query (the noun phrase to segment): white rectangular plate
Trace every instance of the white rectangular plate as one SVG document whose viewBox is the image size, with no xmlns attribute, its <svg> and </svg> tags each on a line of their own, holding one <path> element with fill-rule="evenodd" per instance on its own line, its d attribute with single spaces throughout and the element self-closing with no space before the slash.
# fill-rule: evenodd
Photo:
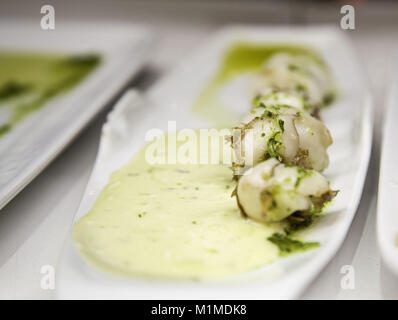
<svg viewBox="0 0 398 320">
<path fill-rule="evenodd" d="M 397 64 L 391 73 L 393 77 L 388 96 L 386 100 L 386 105 L 384 117 L 385 121 L 384 125 L 380 172 L 378 196 L 377 225 L 377 234 L 378 242 L 383 260 L 391 270 L 398 276 L 398 213 L 397 209 L 398 189 L 398 150 L 397 146 L 398 128 L 396 123 L 398 119 L 398 79 L 395 72 L 398 71 Z"/>
<path fill-rule="evenodd" d="M 30 23 L 24 21 L 2 22 L 0 24 L 0 50 L 17 50 L 17 51 L 70 54 L 98 53 L 102 60 L 99 66 L 85 79 L 72 90 L 48 102 L 44 107 L 30 115 L 16 126 L 6 135 L 0 138 L 0 209 L 5 205 L 37 175 L 77 134 L 119 91 L 133 75 L 137 73 L 147 60 L 147 53 L 150 43 L 150 36 L 148 31 L 137 26 L 125 25 L 83 24 L 76 23 L 72 24 L 57 23 L 55 30 L 41 30 L 38 22 Z"/>
<path fill-rule="evenodd" d="M 334 104 L 321 113 L 334 138 L 334 143 L 329 150 L 330 166 L 325 173 L 332 183 L 332 188 L 341 190 L 339 195 L 329 208 L 327 215 L 304 235 L 305 239 L 321 241 L 321 248 L 283 258 L 254 272 L 242 275 L 224 282 L 204 282 L 200 283 L 118 278 L 106 275 L 88 266 L 74 251 L 71 239 L 67 239 L 57 273 L 57 297 L 62 298 L 120 298 L 143 299 L 153 298 L 168 299 L 279 299 L 296 298 L 336 253 L 347 233 L 360 199 L 369 159 L 372 133 L 372 119 L 369 92 L 364 83 L 364 78 L 351 45 L 340 31 L 326 27 L 289 29 L 283 28 L 235 27 L 218 32 L 209 43 L 158 83 L 144 98 L 133 92 L 127 93 L 111 113 L 104 128 L 96 164 L 74 221 L 76 221 L 88 212 L 102 188 L 106 185 L 110 173 L 129 161 L 145 143 L 145 134 L 149 128 L 167 129 L 167 120 L 177 120 L 177 128 L 200 128 L 210 124 L 199 119 L 190 111 L 193 101 L 205 84 L 215 72 L 225 49 L 238 40 L 308 45 L 319 50 L 330 66 L 338 84 L 339 96 Z M 230 101 L 242 101 L 243 89 L 230 90 L 226 98 Z M 232 106 L 243 112 L 249 110 L 249 104 Z"/>
</svg>

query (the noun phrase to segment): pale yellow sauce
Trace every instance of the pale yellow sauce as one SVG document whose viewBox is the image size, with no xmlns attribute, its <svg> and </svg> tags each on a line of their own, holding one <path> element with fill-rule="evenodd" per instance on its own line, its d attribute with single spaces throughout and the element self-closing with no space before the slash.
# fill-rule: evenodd
<svg viewBox="0 0 398 320">
<path fill-rule="evenodd" d="M 202 279 L 221 278 L 253 270 L 273 261 L 278 257 L 278 248 L 266 239 L 275 232 L 282 230 L 282 224 L 263 225 L 244 218 L 239 213 L 235 198 L 230 196 L 235 186 L 232 177 L 231 169 L 224 165 L 218 164 L 194 165 L 190 164 L 160 165 L 149 165 L 144 156 L 145 148 L 127 165 L 111 175 L 109 183 L 103 190 L 90 211 L 75 224 L 73 231 L 73 239 L 76 247 L 82 256 L 92 265 L 102 270 L 115 274 L 129 276 L 141 276 L 155 278 Z"/>
</svg>

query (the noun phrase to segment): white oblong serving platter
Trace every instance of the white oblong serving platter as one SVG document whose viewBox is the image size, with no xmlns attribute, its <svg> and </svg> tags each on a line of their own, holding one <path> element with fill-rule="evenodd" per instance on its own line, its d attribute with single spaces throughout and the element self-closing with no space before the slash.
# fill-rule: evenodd
<svg viewBox="0 0 398 320">
<path fill-rule="evenodd" d="M 369 160 L 372 134 L 372 110 L 371 99 L 361 68 L 351 45 L 342 32 L 333 28 L 323 26 L 308 28 L 280 28 L 237 26 L 224 29 L 217 33 L 208 44 L 196 52 L 192 58 L 184 61 L 172 72 L 167 75 L 144 96 L 129 91 L 115 107 L 104 126 L 97 160 L 76 216 L 75 222 L 88 212 L 102 189 L 107 183 L 110 173 L 129 161 L 145 144 L 145 134 L 151 127 L 167 131 L 167 120 L 177 120 L 177 128 L 199 128 L 208 127 L 212 124 L 197 117 L 191 110 L 193 102 L 203 87 L 216 71 L 225 50 L 237 41 L 307 45 L 319 51 L 329 65 L 336 80 L 339 94 L 337 100 L 320 114 L 334 137 L 334 144 L 329 148 L 330 166 L 324 173 L 330 181 L 332 189 L 341 190 L 338 196 L 330 205 L 324 218 L 302 236 L 307 240 L 319 241 L 322 245 L 317 249 L 288 256 L 254 271 L 222 281 L 208 282 L 159 281 L 143 279 L 115 277 L 92 268 L 75 252 L 70 235 L 66 240 L 57 272 L 57 298 L 161 299 L 285 299 L 298 298 L 300 294 L 335 254 L 346 236 L 360 200 Z M 242 100 L 243 90 L 234 84 L 234 89 L 223 92 L 225 102 L 231 102 L 231 108 L 243 114 L 249 110 L 249 103 L 233 103 Z"/>
<path fill-rule="evenodd" d="M 383 141 L 382 145 L 378 194 L 377 219 L 377 237 L 382 259 L 393 273 L 398 276 L 398 216 L 396 203 L 398 194 L 398 172 L 397 168 L 398 158 L 398 151 L 396 143 L 398 134 L 398 129 L 395 122 L 398 118 L 398 80 L 396 76 L 398 69 L 397 64 L 392 70 L 392 80 L 387 99 L 384 117 Z"/>
<path fill-rule="evenodd" d="M 148 58 L 148 50 L 152 42 L 150 32 L 144 28 L 138 26 L 126 24 L 119 24 L 110 25 L 99 23 L 69 23 L 57 22 L 54 30 L 41 30 L 38 22 L 16 21 L 4 21 L 0 22 L 0 50 L 30 53 L 34 52 L 46 54 L 99 54 L 102 62 L 80 83 L 73 89 L 47 102 L 45 106 L 31 114 L 12 128 L 10 132 L 0 138 L 0 210 L 52 161 L 60 152 L 98 112 L 118 94 L 123 87 L 144 65 Z"/>
</svg>

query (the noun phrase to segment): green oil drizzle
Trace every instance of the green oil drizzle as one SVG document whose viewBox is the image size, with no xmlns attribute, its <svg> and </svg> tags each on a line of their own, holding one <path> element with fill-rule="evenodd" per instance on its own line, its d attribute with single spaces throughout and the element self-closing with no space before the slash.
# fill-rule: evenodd
<svg viewBox="0 0 398 320">
<path fill-rule="evenodd" d="M 100 56 L 92 54 L 73 56 L 33 53 L 8 52 L 0 52 L 0 108 L 7 108 L 10 115 L 6 122 L 0 123 L 0 137 L 9 132 L 11 128 L 31 113 L 40 109 L 51 99 L 70 90 L 85 78 L 100 62 Z"/>
</svg>

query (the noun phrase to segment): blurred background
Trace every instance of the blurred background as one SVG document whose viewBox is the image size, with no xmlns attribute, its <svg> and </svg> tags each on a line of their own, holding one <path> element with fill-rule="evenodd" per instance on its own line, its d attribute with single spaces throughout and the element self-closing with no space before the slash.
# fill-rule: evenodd
<svg viewBox="0 0 398 320">
<path fill-rule="evenodd" d="M 339 253 L 305 294 L 303 298 L 398 298 L 396 284 L 381 263 L 374 232 L 380 144 L 384 102 L 390 77 L 389 70 L 398 49 L 398 1 L 378 1 L 374 0 L 340 1 L 247 0 L 243 1 L 231 0 L 112 0 L 63 1 L 39 0 L 1 0 L 0 5 L 0 22 L 11 20 L 21 24 L 37 21 L 37 28 L 40 28 L 41 6 L 47 4 L 54 6 L 56 28 L 62 28 L 62 24 L 75 22 L 117 24 L 142 24 L 152 29 L 157 37 L 157 45 L 152 55 L 151 65 L 129 84 L 144 91 L 169 69 L 204 43 L 217 28 L 232 24 L 283 25 L 295 26 L 325 24 L 340 27 L 341 7 L 347 3 L 355 7 L 355 30 L 343 30 L 352 41 L 368 76 L 375 103 L 375 128 L 372 157 L 362 201 L 349 235 Z M 40 268 L 43 264 L 56 264 L 59 252 L 70 225 L 95 159 L 101 127 L 112 103 L 75 140 L 58 158 L 0 212 L 0 298 L 51 298 L 54 292 L 39 290 Z M 345 264 L 353 264 L 357 271 L 357 276 L 363 280 L 358 282 L 357 289 L 351 292 L 339 292 L 340 267 Z M 49 202 L 42 199 L 54 199 Z"/>
<path fill-rule="evenodd" d="M 247 0 L 243 1 L 233 0 L 116 0 L 57 1 L 51 0 L 38 1 L 34 0 L 27 1 L 15 0 L 11 1 L 3 0 L 0 4 L 0 20 L 6 19 L 26 21 L 40 19 L 40 7 L 45 4 L 50 4 L 54 6 L 56 14 L 56 23 L 57 27 L 66 22 L 80 21 L 89 22 L 99 21 L 111 24 L 118 23 L 133 23 L 144 24 L 155 30 L 159 43 L 158 50 L 154 54 L 152 65 L 156 72 L 162 72 L 201 44 L 215 29 L 224 25 L 242 23 L 269 25 L 292 25 L 329 24 L 339 27 L 342 15 L 339 11 L 344 4 L 352 4 L 355 9 L 355 30 L 346 30 L 347 34 L 353 41 L 368 72 L 372 87 L 378 95 L 383 89 L 382 85 L 390 58 L 396 47 L 398 26 L 398 2 L 393 0 L 359 0 L 353 1 L 345 0 Z"/>
</svg>

